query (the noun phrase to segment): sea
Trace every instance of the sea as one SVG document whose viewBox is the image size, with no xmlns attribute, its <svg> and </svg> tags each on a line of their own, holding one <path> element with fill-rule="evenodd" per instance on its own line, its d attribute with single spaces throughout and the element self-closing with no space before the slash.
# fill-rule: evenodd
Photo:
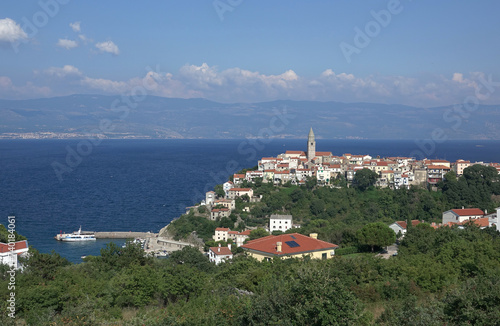
<svg viewBox="0 0 500 326">
<path fill-rule="evenodd" d="M 29 245 L 44 253 L 54 252 L 75 263 L 81 262 L 81 256 L 96 255 L 112 240 L 98 240 L 94 242 L 69 243 L 56 241 L 54 237 L 59 233 L 76 231 L 81 226 L 84 231 L 158 231 L 185 212 L 186 208 L 201 201 L 206 191 L 212 190 L 215 185 L 227 181 L 229 176 L 241 169 L 255 166 L 261 157 L 274 156 L 289 150 L 306 150 L 306 139 L 276 139 L 212 140 L 203 139 L 179 140 L 83 140 L 0 140 L 0 223 L 7 225 L 8 216 L 15 216 L 14 230 L 27 237 Z M 500 141 L 485 140 L 447 141 L 438 143 L 409 140 L 331 140 L 317 139 L 316 151 L 331 151 L 333 155 L 352 154 L 368 154 L 374 157 L 401 156 L 416 156 L 453 161 L 460 159 L 488 162 L 500 162 Z M 113 240 L 121 246 L 125 240 Z"/>
</svg>

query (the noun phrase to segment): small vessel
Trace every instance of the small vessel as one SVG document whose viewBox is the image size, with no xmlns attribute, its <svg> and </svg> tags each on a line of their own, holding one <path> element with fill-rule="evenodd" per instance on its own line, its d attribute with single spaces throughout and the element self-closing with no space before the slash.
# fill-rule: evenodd
<svg viewBox="0 0 500 326">
<path fill-rule="evenodd" d="M 96 239 L 95 234 L 91 233 L 82 233 L 81 229 L 81 225 L 79 229 L 79 230 L 74 232 L 71 234 L 63 234 L 60 236 L 60 240 L 63 241 L 71 242 L 82 241 L 95 241 Z"/>
</svg>

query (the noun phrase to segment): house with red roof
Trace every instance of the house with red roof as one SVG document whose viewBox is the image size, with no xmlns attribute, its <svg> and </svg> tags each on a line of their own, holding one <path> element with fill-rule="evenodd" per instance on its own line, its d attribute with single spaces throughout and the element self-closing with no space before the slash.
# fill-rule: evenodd
<svg viewBox="0 0 500 326">
<path fill-rule="evenodd" d="M 228 247 L 223 247 L 222 248 L 220 243 L 218 247 L 210 247 L 208 253 L 208 255 L 210 262 L 214 262 L 217 265 L 225 261 L 230 260 L 234 257 L 231 251 L 231 244 L 228 244 Z"/>
<path fill-rule="evenodd" d="M 317 234 L 313 233 L 308 236 L 296 233 L 291 234 L 283 234 L 275 236 L 272 235 L 257 239 L 252 240 L 241 246 L 249 256 L 253 257 L 260 261 L 264 260 L 269 261 L 276 257 L 283 259 L 292 258 L 303 258 L 307 256 L 311 258 L 320 259 L 329 259 L 333 257 L 335 253 L 335 249 L 339 247 L 335 244 L 317 239 Z"/>
<path fill-rule="evenodd" d="M 475 208 L 469 208 L 465 209 L 464 208 L 460 209 L 455 209 L 449 210 L 443 213 L 442 218 L 442 224 L 447 224 L 448 222 L 459 223 L 459 224 L 465 221 L 473 219 L 483 218 L 485 214 L 481 209 Z"/>
<path fill-rule="evenodd" d="M 18 257 L 27 255 L 29 249 L 27 240 L 14 242 L 8 243 L 0 243 L 0 264 L 5 264 L 16 269 L 20 268 L 19 267 L 18 262 Z"/>
<path fill-rule="evenodd" d="M 216 228 L 215 233 L 212 237 L 214 241 L 226 241 L 226 243 L 229 239 L 233 240 L 233 242 L 236 246 L 237 247 L 243 245 L 244 241 L 249 238 L 249 237 L 251 230 L 248 230 L 240 232 L 236 231 L 232 231 L 228 228 L 223 228 L 220 227 Z"/>
<path fill-rule="evenodd" d="M 405 221 L 397 221 L 388 226 L 398 235 L 400 231 L 401 234 L 401 236 L 400 238 L 404 237 L 407 231 L 407 222 Z M 421 223 L 421 221 L 417 220 L 411 220 L 411 225 L 414 226 L 415 226 Z"/>
<path fill-rule="evenodd" d="M 227 198 L 230 199 L 235 199 L 238 197 L 245 196 L 243 195 L 248 195 L 249 199 L 253 197 L 253 189 L 249 188 L 233 188 L 229 190 L 228 189 Z"/>
</svg>

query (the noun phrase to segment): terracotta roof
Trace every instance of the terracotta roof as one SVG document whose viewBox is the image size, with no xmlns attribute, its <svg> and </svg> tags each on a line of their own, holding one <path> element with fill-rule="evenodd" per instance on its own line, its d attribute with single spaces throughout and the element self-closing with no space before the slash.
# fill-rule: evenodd
<svg viewBox="0 0 500 326">
<path fill-rule="evenodd" d="M 325 152 L 317 151 L 315 152 L 316 156 L 331 156 L 332 154 L 332 152 Z"/>
<path fill-rule="evenodd" d="M 297 151 L 287 150 L 285 154 L 295 154 L 304 155 L 306 154 L 302 151 Z"/>
<path fill-rule="evenodd" d="M 228 231 L 228 234 L 238 234 L 238 231 Z"/>
<path fill-rule="evenodd" d="M 488 227 L 489 225 L 489 218 L 485 217 L 487 218 L 481 218 L 466 220 L 459 224 L 464 225 L 465 225 L 469 223 L 472 223 L 479 227 Z"/>
<path fill-rule="evenodd" d="M 246 230 L 239 233 L 241 235 L 250 235 L 251 230 Z"/>
<path fill-rule="evenodd" d="M 237 178 L 245 178 L 245 174 L 234 174 L 234 176 L 232 177 Z"/>
<path fill-rule="evenodd" d="M 22 241 L 14 242 L 13 251 L 18 250 L 24 249 L 28 248 L 27 241 L 25 240 Z M 0 243 L 0 253 L 5 253 L 10 251 L 9 249 L 9 245 L 6 243 Z"/>
<path fill-rule="evenodd" d="M 337 245 L 320 240 L 314 239 L 304 235 L 296 233 L 291 234 L 284 234 L 276 236 L 272 235 L 250 241 L 240 247 L 246 249 L 279 256 L 286 255 L 292 255 L 311 252 L 321 250 L 334 249 L 338 247 Z M 281 242 L 282 244 L 281 252 L 277 252 L 277 242 Z"/>
<path fill-rule="evenodd" d="M 397 224 L 404 229 L 407 229 L 407 222 L 405 221 L 396 221 L 395 223 Z M 415 226 L 421 223 L 421 221 L 417 220 L 412 220 L 411 222 L 413 227 L 414 226 Z"/>
<path fill-rule="evenodd" d="M 214 230 L 216 231 L 229 231 L 229 228 L 223 228 L 219 227 Z"/>
<path fill-rule="evenodd" d="M 220 255 L 232 255 L 232 253 L 229 249 L 228 247 L 210 247 L 210 250 L 215 253 L 213 254 Z"/>
<path fill-rule="evenodd" d="M 471 208 L 467 209 L 452 209 L 451 211 L 460 216 L 464 216 L 479 215 L 484 215 L 484 212 L 481 210 L 477 208 Z"/>
<path fill-rule="evenodd" d="M 427 165 L 427 168 L 430 169 L 441 169 L 445 170 L 447 169 L 449 170 L 450 168 L 446 166 L 442 165 Z"/>
</svg>

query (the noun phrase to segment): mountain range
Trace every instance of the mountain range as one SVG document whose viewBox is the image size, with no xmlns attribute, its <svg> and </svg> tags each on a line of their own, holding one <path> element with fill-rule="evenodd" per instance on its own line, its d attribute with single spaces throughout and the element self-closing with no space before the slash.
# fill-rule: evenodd
<svg viewBox="0 0 500 326">
<path fill-rule="evenodd" d="M 60 97 L 20 100 L 0 100 L 0 137 L 5 138 L 17 138 L 29 133 L 35 134 L 52 133 L 55 138 L 79 138 L 90 133 L 109 138 L 206 138 L 210 139 L 225 138 L 305 138 L 312 126 L 317 138 L 332 139 L 358 138 L 369 139 L 429 139 L 433 137 L 445 137 L 449 139 L 500 139 L 500 105 L 480 105 L 476 107 L 453 105 L 442 107 L 428 108 L 372 103 L 354 103 L 283 100 L 253 103 L 219 103 L 203 99 L 186 99 L 149 96 L 142 97 L 91 95 L 72 95 Z"/>
</svg>

